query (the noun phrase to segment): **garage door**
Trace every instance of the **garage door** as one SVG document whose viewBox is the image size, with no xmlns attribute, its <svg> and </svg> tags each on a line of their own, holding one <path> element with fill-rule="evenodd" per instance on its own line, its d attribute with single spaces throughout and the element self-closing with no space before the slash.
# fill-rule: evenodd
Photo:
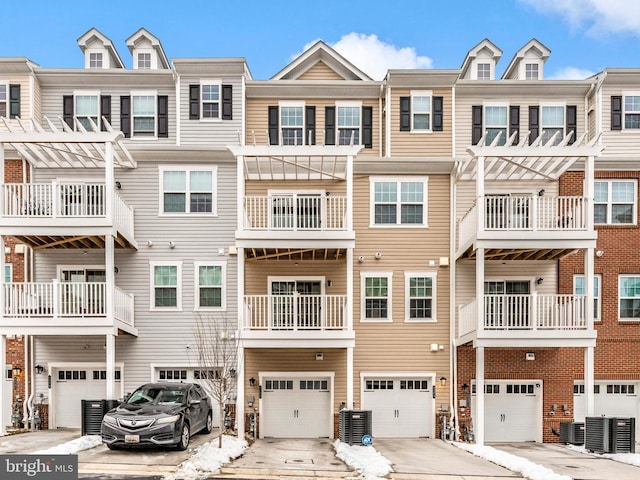
<svg viewBox="0 0 640 480">
<path fill-rule="evenodd" d="M 68 369 L 54 369 L 53 374 L 54 379 L 53 392 L 55 400 L 55 418 L 53 428 L 81 428 L 82 422 L 81 408 L 82 400 L 94 400 L 105 399 L 106 391 L 106 370 L 98 368 L 79 368 L 75 367 Z M 120 381 L 120 370 L 115 371 L 117 385 Z M 116 392 L 120 392 L 120 387 L 116 385 Z"/>
<path fill-rule="evenodd" d="M 435 417 L 433 404 L 434 404 L 431 380 L 427 378 L 379 377 L 365 378 L 362 399 L 363 410 L 372 410 L 372 431 L 374 438 L 398 438 L 433 437 Z"/>
<path fill-rule="evenodd" d="M 266 377 L 262 379 L 262 404 L 260 418 L 260 437 L 289 438 L 328 438 L 333 437 L 331 415 L 331 382 L 329 377 L 305 378 L 281 376 L 283 377 Z"/>
<path fill-rule="evenodd" d="M 530 441 L 541 442 L 542 438 L 541 422 L 542 416 L 542 394 L 541 381 L 504 381 L 486 380 L 485 385 L 485 426 L 484 433 L 486 442 L 526 442 Z M 477 418 L 476 407 L 475 384 L 472 384 L 472 414 L 475 422 Z"/>
<path fill-rule="evenodd" d="M 596 382 L 594 388 L 594 416 L 621 417 L 636 417 L 636 438 L 640 438 L 640 398 L 638 394 L 640 391 L 640 382 L 634 381 L 617 381 L 613 382 Z M 574 384 L 574 399 L 575 421 L 584 421 L 586 414 L 586 397 L 584 393 L 584 383 Z"/>
</svg>

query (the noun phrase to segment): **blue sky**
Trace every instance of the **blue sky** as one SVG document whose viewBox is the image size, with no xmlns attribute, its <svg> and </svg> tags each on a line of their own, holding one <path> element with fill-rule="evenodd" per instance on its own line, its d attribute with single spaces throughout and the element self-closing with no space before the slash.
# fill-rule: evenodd
<svg viewBox="0 0 640 480">
<path fill-rule="evenodd" d="M 83 67 L 83 56 L 75 40 L 94 26 L 112 40 L 126 66 L 131 67 L 131 58 L 125 44 L 126 39 L 142 26 L 159 38 L 169 58 L 202 57 L 245 57 L 254 79 L 267 79 L 274 75 L 307 46 L 320 39 L 333 46 L 357 66 L 376 79 L 381 79 L 386 68 L 459 68 L 467 52 L 484 38 L 488 38 L 504 52 L 497 71 L 500 76 L 516 51 L 535 37 L 552 51 L 545 68 L 545 78 L 582 78 L 608 67 L 640 67 L 640 0 L 427 0 L 395 1 L 329 0 L 317 1 L 301 0 L 224 2 L 214 0 L 158 1 L 112 0 L 101 2 L 30 0 L 12 3 L 11 8 L 4 9 L 0 38 L 0 57 L 26 57 L 43 67 L 78 68 Z"/>
</svg>

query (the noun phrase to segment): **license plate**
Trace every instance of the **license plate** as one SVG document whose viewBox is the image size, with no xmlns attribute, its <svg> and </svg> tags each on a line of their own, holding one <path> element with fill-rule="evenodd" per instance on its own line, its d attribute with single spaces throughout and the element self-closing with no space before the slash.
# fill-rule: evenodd
<svg viewBox="0 0 640 480">
<path fill-rule="evenodd" d="M 138 443 L 140 442 L 140 438 L 139 435 L 125 435 L 125 443 Z"/>
</svg>

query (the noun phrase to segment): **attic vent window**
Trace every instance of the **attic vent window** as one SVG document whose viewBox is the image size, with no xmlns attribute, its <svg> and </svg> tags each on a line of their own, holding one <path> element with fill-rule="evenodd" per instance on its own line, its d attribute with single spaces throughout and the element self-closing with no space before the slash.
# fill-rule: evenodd
<svg viewBox="0 0 640 480">
<path fill-rule="evenodd" d="M 138 69 L 151 69 L 151 54 L 149 53 L 138 53 L 137 59 L 137 63 Z"/>
<path fill-rule="evenodd" d="M 90 53 L 89 56 L 89 67 L 92 68 L 102 68 L 103 66 L 103 58 L 102 53 Z"/>
</svg>

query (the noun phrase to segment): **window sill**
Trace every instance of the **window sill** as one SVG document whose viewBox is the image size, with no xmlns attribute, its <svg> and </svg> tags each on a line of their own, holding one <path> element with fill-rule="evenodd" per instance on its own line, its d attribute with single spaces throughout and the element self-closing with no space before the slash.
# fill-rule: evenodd
<svg viewBox="0 0 640 480">
<path fill-rule="evenodd" d="M 423 229 L 430 227 L 426 224 L 370 224 L 368 228 L 380 228 L 384 229 L 391 228 L 395 228 L 406 229 L 410 228 Z"/>
<path fill-rule="evenodd" d="M 418 324 L 433 324 L 437 323 L 437 319 L 431 318 L 427 318 L 423 319 L 405 319 L 405 323 Z"/>
<path fill-rule="evenodd" d="M 388 319 L 362 319 L 361 318 L 360 323 L 393 323 L 393 321 L 394 320 L 386 318 Z"/>
</svg>

